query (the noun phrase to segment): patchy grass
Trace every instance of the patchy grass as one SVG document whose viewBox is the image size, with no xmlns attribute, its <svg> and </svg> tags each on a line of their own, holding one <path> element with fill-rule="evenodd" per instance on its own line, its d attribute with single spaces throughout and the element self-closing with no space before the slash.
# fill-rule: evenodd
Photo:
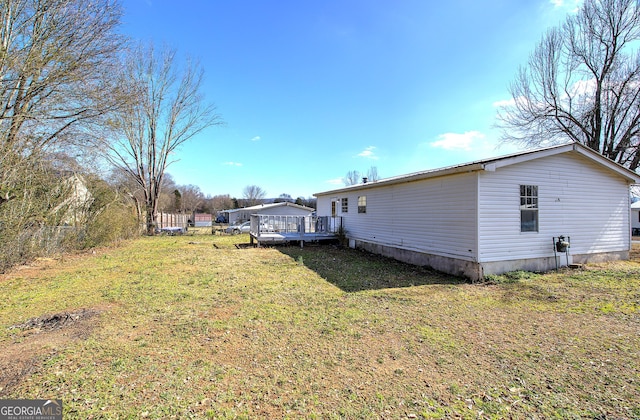
<svg viewBox="0 0 640 420">
<path fill-rule="evenodd" d="M 352 250 L 330 247 L 237 248 L 237 243 L 248 242 L 248 236 L 184 236 L 143 238 L 114 249 L 58 260 L 42 260 L 1 277 L 0 336 L 0 398 L 62 398 L 66 418 L 467 418 L 640 418 L 640 316 L 640 264 L 637 260 L 592 266 L 579 270 L 533 275 L 519 272 L 485 285 L 472 285 L 438 273 Z"/>
</svg>

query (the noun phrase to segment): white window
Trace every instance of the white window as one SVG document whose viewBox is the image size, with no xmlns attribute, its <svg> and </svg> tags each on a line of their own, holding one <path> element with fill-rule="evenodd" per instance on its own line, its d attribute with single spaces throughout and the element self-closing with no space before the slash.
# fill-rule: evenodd
<svg viewBox="0 0 640 420">
<path fill-rule="evenodd" d="M 348 211 L 348 197 L 347 199 L 346 197 L 341 199 L 341 209 L 342 213 L 347 213 Z"/>
<path fill-rule="evenodd" d="M 521 232 L 538 232 L 539 227 L 538 218 L 538 187 L 531 185 L 520 185 L 520 202 L 521 224 Z"/>
<path fill-rule="evenodd" d="M 358 199 L 358 213 L 366 213 L 366 196 L 359 196 Z"/>
</svg>

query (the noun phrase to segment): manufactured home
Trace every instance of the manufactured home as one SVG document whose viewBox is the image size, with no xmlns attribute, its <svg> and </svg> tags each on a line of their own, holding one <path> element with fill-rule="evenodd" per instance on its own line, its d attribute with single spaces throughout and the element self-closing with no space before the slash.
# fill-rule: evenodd
<svg viewBox="0 0 640 420">
<path fill-rule="evenodd" d="M 631 245 L 630 184 L 640 183 L 640 176 L 580 144 L 567 144 L 558 146 L 370 182 L 315 194 L 318 200 L 318 216 L 330 216 L 340 219 L 351 247 L 363 249 L 418 265 L 429 266 L 440 271 L 478 281 L 487 275 L 517 270 L 547 271 L 560 265 L 622 259 L 628 258 Z M 564 237 L 563 246 L 559 247 L 560 237 Z"/>
<path fill-rule="evenodd" d="M 230 225 L 239 224 L 250 220 L 251 215 L 266 215 L 289 216 L 309 216 L 315 209 L 288 202 L 281 202 L 279 203 L 263 204 L 242 208 L 222 211 L 221 213 L 227 216 L 227 220 Z"/>
</svg>

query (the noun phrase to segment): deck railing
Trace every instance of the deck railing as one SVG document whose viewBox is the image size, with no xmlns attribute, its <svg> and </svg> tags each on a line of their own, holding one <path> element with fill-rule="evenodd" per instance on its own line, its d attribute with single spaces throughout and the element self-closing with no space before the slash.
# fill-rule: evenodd
<svg viewBox="0 0 640 420">
<path fill-rule="evenodd" d="M 322 216 L 296 216 L 274 215 L 251 215 L 251 222 L 250 231 L 252 235 L 258 237 L 262 234 L 272 233 L 289 234 L 300 234 L 301 236 L 305 234 L 333 234 L 337 232 L 341 223 L 341 219 L 336 217 Z"/>
</svg>

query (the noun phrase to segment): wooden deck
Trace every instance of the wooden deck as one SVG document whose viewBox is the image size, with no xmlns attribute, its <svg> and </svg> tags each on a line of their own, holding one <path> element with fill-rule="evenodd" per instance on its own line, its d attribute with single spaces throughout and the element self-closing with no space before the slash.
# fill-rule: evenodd
<svg viewBox="0 0 640 420">
<path fill-rule="evenodd" d="M 337 231 L 341 222 L 340 218 L 309 216 L 291 216 L 269 215 L 251 215 L 251 221 L 250 238 L 252 244 L 256 242 L 259 247 L 263 243 L 268 243 L 272 244 L 277 243 L 300 242 L 301 247 L 307 242 L 317 242 L 337 239 Z"/>
</svg>

